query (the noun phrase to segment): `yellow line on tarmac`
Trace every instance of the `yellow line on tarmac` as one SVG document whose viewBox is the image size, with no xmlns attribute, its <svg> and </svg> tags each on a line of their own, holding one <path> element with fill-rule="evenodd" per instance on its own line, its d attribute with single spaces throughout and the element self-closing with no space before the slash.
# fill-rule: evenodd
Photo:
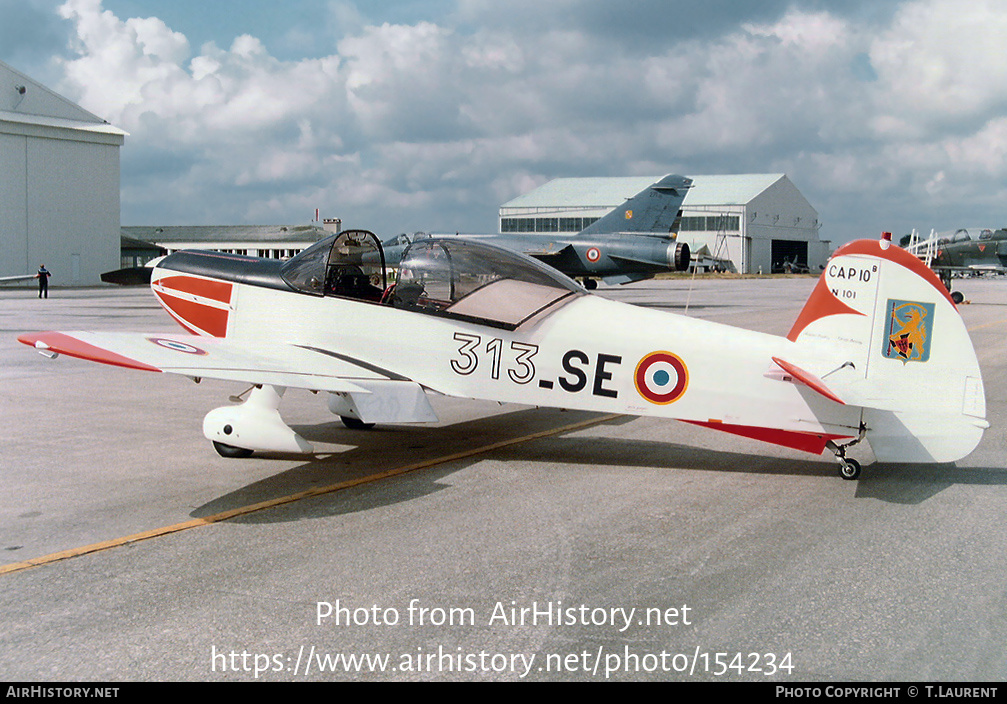
<svg viewBox="0 0 1007 704">
<path fill-rule="evenodd" d="M 212 524 L 266 509 L 396 476 L 445 463 L 490 452 L 505 447 L 586 428 L 620 418 L 623 414 L 611 414 L 487 445 L 373 474 L 264 501 L 211 515 L 126 536 L 46 555 L 15 563 L 0 566 L 0 575 L 24 570 L 30 568 L 154 538 Z"/>
<path fill-rule="evenodd" d="M 979 325 L 967 329 L 969 333 L 982 329 L 1002 324 L 1007 323 L 1007 319 L 991 322 Z"/>
</svg>

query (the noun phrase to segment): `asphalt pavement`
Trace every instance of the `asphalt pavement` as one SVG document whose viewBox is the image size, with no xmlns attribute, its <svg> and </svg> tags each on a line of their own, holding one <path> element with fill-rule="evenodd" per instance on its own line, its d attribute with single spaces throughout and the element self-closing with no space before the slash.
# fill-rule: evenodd
<svg viewBox="0 0 1007 704">
<path fill-rule="evenodd" d="M 52 289 L 47 301 L 24 289 L 0 290 L 0 465 L 4 498 L 0 505 L 0 670 L 6 680 L 45 681 L 455 680 L 462 681 L 989 681 L 1007 677 L 1007 592 L 1005 588 L 1007 465 L 1003 430 L 1007 411 L 1007 280 L 973 279 L 958 284 L 970 303 L 960 307 L 980 359 L 991 426 L 974 454 L 954 465 L 878 465 L 863 445 L 850 453 L 865 465 L 858 482 L 839 479 L 835 461 L 681 423 L 435 398 L 438 425 L 348 430 L 310 392 L 287 392 L 283 418 L 319 448 L 315 457 L 220 458 L 201 434 L 202 417 L 243 387 L 40 356 L 15 340 L 21 332 L 44 330 L 179 331 L 146 289 Z M 815 283 L 812 277 L 784 279 L 678 279 L 599 289 L 600 296 L 785 335 Z"/>
</svg>

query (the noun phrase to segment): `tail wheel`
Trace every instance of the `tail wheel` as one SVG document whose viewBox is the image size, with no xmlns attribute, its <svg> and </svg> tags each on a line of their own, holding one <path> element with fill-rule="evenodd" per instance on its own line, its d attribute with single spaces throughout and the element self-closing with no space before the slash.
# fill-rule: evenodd
<svg viewBox="0 0 1007 704">
<path fill-rule="evenodd" d="M 212 441 L 213 446 L 218 455 L 227 458 L 245 458 L 250 456 L 254 453 L 251 449 L 237 447 L 216 441 Z"/>
</svg>

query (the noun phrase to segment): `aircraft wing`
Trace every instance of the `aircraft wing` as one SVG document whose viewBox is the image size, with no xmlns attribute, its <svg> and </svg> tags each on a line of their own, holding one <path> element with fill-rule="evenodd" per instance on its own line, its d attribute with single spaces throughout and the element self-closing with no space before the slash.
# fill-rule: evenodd
<svg viewBox="0 0 1007 704">
<path fill-rule="evenodd" d="M 106 364 L 146 371 L 180 374 L 195 379 L 206 378 L 323 391 L 367 394 L 375 381 L 394 381 L 412 383 L 403 377 L 336 353 L 284 343 L 256 343 L 253 348 L 245 343 L 224 339 L 186 335 L 107 332 L 42 332 L 20 335 L 18 340 L 51 358 L 60 354 Z"/>
<path fill-rule="evenodd" d="M 38 277 L 33 274 L 29 274 L 25 275 L 19 275 L 0 277 L 0 284 L 14 283 L 30 281 Z"/>
</svg>

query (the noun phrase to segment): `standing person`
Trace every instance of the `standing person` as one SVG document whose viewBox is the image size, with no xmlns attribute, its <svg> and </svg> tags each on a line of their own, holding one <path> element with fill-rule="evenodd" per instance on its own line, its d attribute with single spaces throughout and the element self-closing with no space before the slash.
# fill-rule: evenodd
<svg viewBox="0 0 1007 704">
<path fill-rule="evenodd" d="M 39 268 L 36 277 L 39 281 L 39 298 L 48 298 L 48 279 L 52 274 L 47 270 L 43 264 Z"/>
</svg>

